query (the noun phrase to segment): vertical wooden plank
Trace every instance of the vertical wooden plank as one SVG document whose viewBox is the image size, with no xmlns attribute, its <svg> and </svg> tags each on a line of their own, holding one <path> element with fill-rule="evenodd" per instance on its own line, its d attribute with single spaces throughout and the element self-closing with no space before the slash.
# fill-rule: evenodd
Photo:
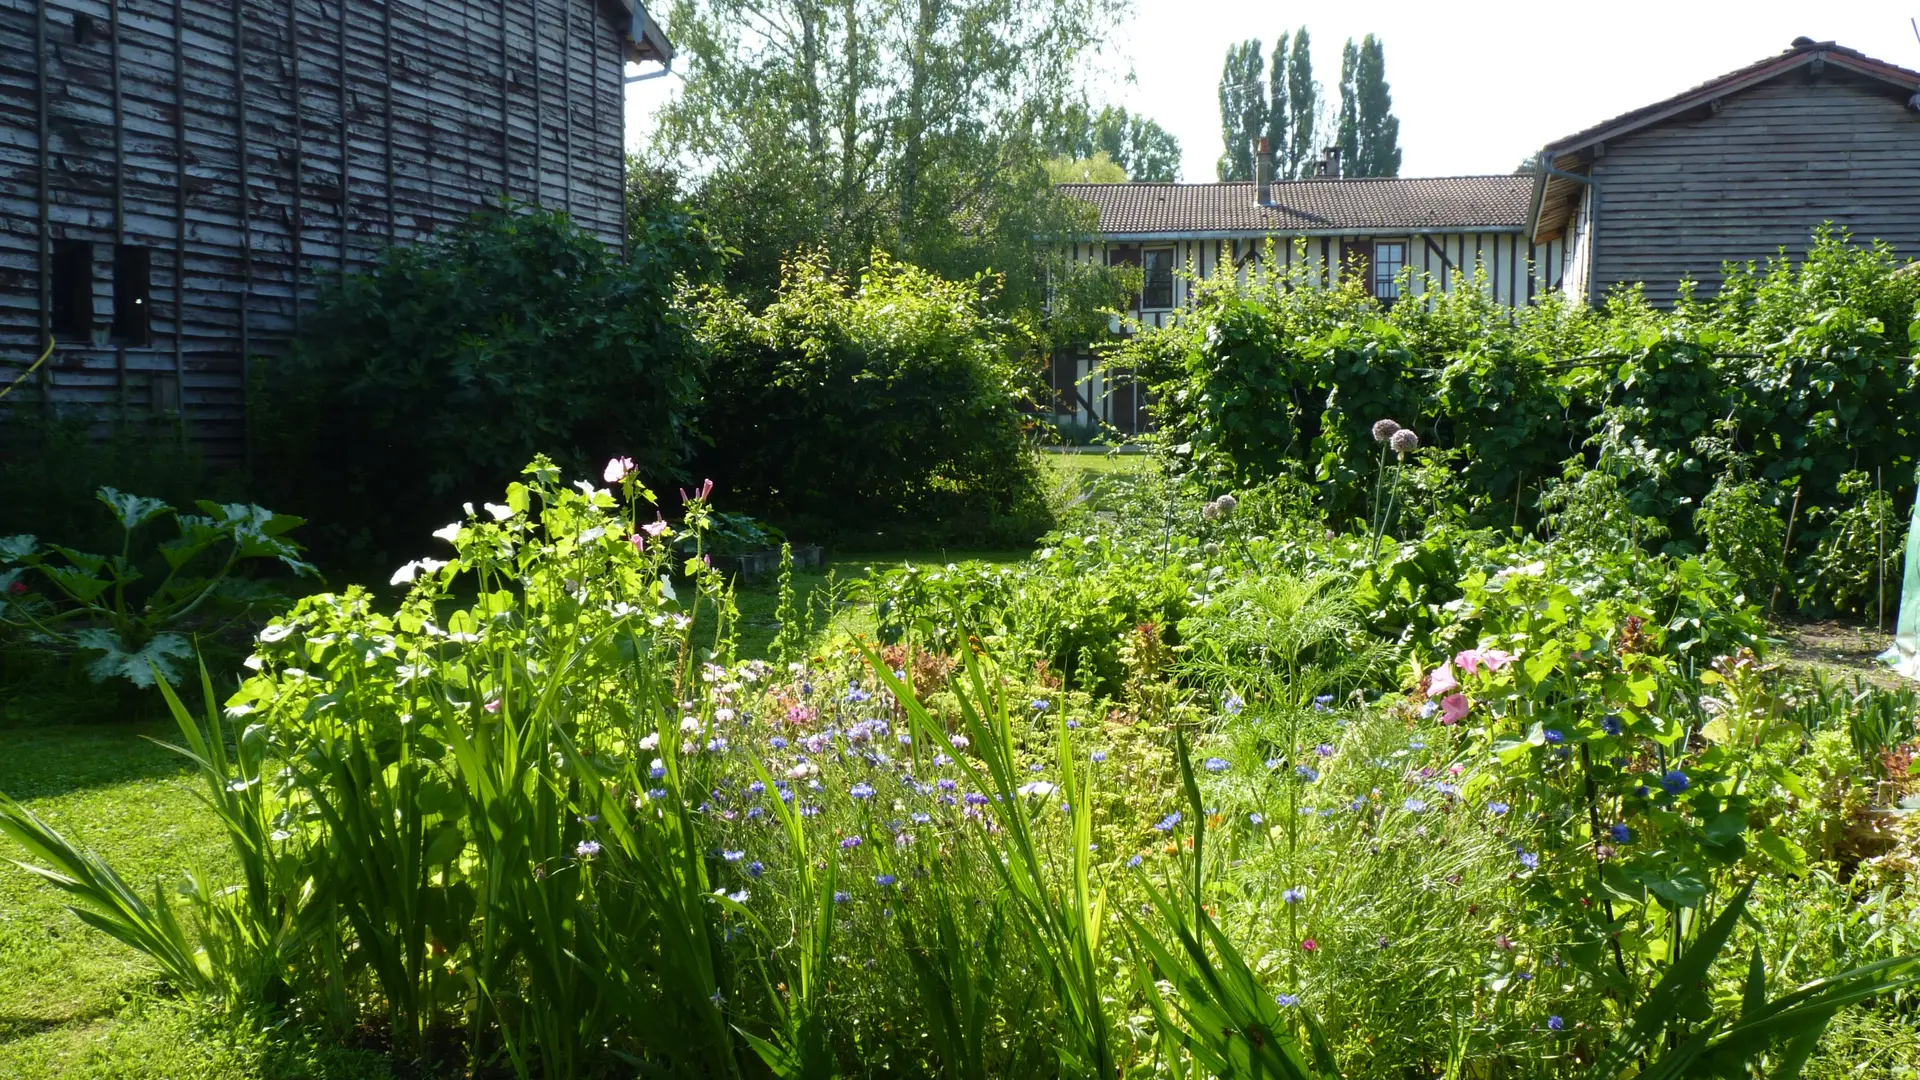
<svg viewBox="0 0 1920 1080">
<path fill-rule="evenodd" d="M 391 0 L 381 2 L 382 32 L 383 100 L 382 135 L 383 146 L 384 194 L 386 209 L 385 238 L 389 247 L 396 241 L 397 219 L 395 203 L 395 180 L 393 126 L 395 103 L 393 67 L 393 37 Z"/>
<path fill-rule="evenodd" d="M 499 55 L 499 74 L 500 82 L 499 105 L 501 115 L 500 148 L 502 177 L 501 192 L 503 199 L 512 199 L 511 174 L 511 105 L 509 89 L 511 78 L 509 40 L 509 10 L 512 0 L 500 0 L 499 9 L 501 28 Z"/>
<path fill-rule="evenodd" d="M 237 304 L 242 378 L 246 379 L 251 357 L 250 323 L 251 299 L 254 283 L 253 239 L 251 213 L 250 150 L 248 130 L 246 64 L 242 0 L 233 0 L 231 25 L 234 54 L 234 86 L 238 172 L 238 211 L 241 239 L 242 285 Z M 251 447 L 250 436 L 245 443 Z"/>
<path fill-rule="evenodd" d="M 125 124 L 122 79 L 120 9 L 122 0 L 109 0 L 109 44 L 111 115 L 113 127 L 113 182 L 112 203 L 115 279 L 117 285 L 118 248 L 125 243 Z M 114 342 L 116 411 L 118 422 L 123 425 L 127 422 L 128 391 L 126 347 L 117 337 Z"/>
<path fill-rule="evenodd" d="M 348 0 L 335 0 L 337 9 L 338 111 L 338 145 L 339 167 L 338 219 L 339 223 L 338 250 L 338 267 L 342 277 L 348 272 L 349 231 L 349 197 L 351 166 L 349 140 L 349 108 L 348 85 L 349 81 L 347 11 Z"/>
<path fill-rule="evenodd" d="M 173 21 L 173 61 L 175 140 L 175 191 L 173 317 L 173 372 L 177 413 L 176 433 L 184 441 L 187 428 L 188 415 L 185 391 L 185 336 L 184 298 L 187 286 L 185 242 L 187 222 L 186 212 L 187 166 L 184 20 L 184 0 L 174 0 L 172 11 Z"/>
</svg>

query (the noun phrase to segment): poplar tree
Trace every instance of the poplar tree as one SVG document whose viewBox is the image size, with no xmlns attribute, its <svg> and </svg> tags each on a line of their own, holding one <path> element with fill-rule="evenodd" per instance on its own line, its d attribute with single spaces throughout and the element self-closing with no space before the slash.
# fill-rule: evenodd
<svg viewBox="0 0 1920 1080">
<path fill-rule="evenodd" d="M 1316 159 L 1318 87 L 1313 78 L 1308 30 L 1303 26 L 1295 32 L 1287 65 L 1287 78 L 1290 139 L 1287 147 L 1286 166 L 1279 174 L 1286 176 L 1303 177 L 1311 175 Z"/>
<path fill-rule="evenodd" d="M 1357 46 L 1349 39 L 1343 50 L 1338 144 L 1341 148 L 1344 175 L 1358 177 L 1397 176 L 1401 161 L 1401 152 L 1397 144 L 1398 120 L 1393 116 L 1389 87 L 1385 80 L 1383 46 L 1369 33 Z"/>
<path fill-rule="evenodd" d="M 1253 154 L 1255 141 L 1263 135 L 1267 126 L 1267 100 L 1261 86 L 1265 69 L 1259 39 L 1250 39 L 1228 47 L 1218 87 L 1223 148 L 1217 167 L 1218 179 L 1225 181 L 1243 181 L 1253 179 Z"/>
<path fill-rule="evenodd" d="M 1265 136 L 1275 161 L 1275 179 L 1291 176 L 1287 163 L 1289 156 L 1289 92 L 1287 74 L 1289 35 L 1284 32 L 1278 38 L 1272 51 L 1268 87 L 1267 121 Z"/>
</svg>

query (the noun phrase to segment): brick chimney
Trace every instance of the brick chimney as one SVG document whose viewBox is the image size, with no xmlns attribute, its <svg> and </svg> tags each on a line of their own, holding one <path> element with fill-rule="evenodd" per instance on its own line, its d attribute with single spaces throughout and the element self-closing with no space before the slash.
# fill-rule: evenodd
<svg viewBox="0 0 1920 1080">
<path fill-rule="evenodd" d="M 1258 205 L 1271 205 L 1274 167 L 1273 154 L 1266 138 L 1261 138 L 1258 142 L 1255 157 L 1255 200 Z"/>
<path fill-rule="evenodd" d="M 1330 146 L 1325 148 L 1318 168 L 1318 177 L 1336 180 L 1341 178 L 1341 149 L 1337 146 Z"/>
</svg>

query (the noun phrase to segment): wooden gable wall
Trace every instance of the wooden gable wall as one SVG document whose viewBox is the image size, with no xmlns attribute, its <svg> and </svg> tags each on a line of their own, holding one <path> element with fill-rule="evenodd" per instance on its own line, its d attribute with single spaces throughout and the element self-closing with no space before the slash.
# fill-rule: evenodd
<svg viewBox="0 0 1920 1080">
<path fill-rule="evenodd" d="M 1595 298 L 1619 283 L 1643 282 L 1649 300 L 1670 304 L 1683 275 L 1701 284 L 1703 296 L 1718 287 L 1723 261 L 1763 261 L 1783 247 L 1796 256 L 1806 250 L 1813 227 L 1828 220 L 1851 229 L 1856 240 L 1886 239 L 1907 255 L 1920 254 L 1920 118 L 1903 101 L 1914 88 L 1902 90 L 1828 65 L 1822 75 L 1796 70 L 1684 115 L 1607 142 L 1590 166 L 1599 198 L 1589 234 Z"/>
<path fill-rule="evenodd" d="M 60 241 L 93 242 L 92 331 L 82 340 L 64 341 L 37 380 L 53 404 L 96 406 L 96 417 L 178 415 L 215 460 L 243 453 L 245 358 L 276 353 L 300 330 L 301 310 L 325 276 L 363 268 L 389 243 L 418 239 L 505 195 L 563 210 L 612 245 L 623 243 L 623 39 L 599 0 L 0 0 L 0 385 L 37 356 L 50 328 L 50 259 Z M 146 249 L 150 265 L 150 341 L 130 344 L 112 337 L 114 251 L 119 244 Z"/>
</svg>

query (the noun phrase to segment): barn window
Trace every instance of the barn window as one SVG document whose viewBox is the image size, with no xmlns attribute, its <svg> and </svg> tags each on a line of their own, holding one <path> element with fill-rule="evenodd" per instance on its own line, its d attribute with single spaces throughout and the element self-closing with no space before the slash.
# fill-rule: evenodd
<svg viewBox="0 0 1920 1080">
<path fill-rule="evenodd" d="M 113 289 L 114 301 L 113 338 L 116 344 L 136 346 L 150 345 L 150 249 L 141 246 L 121 244 L 115 250 Z"/>
<path fill-rule="evenodd" d="M 85 241 L 57 240 L 53 243 L 51 266 L 51 332 L 58 339 L 68 342 L 88 343 L 91 339 L 93 315 L 93 244 Z"/>
<path fill-rule="evenodd" d="M 1148 249 L 1142 253 L 1142 266 L 1144 278 L 1141 306 L 1143 310 L 1164 310 L 1172 307 L 1173 285 L 1173 251 L 1169 249 Z"/>
<path fill-rule="evenodd" d="M 1407 245 L 1403 242 L 1378 242 L 1374 245 L 1371 281 L 1372 293 L 1377 299 L 1388 300 L 1398 299 L 1400 293 L 1400 276 L 1406 265 Z"/>
</svg>

